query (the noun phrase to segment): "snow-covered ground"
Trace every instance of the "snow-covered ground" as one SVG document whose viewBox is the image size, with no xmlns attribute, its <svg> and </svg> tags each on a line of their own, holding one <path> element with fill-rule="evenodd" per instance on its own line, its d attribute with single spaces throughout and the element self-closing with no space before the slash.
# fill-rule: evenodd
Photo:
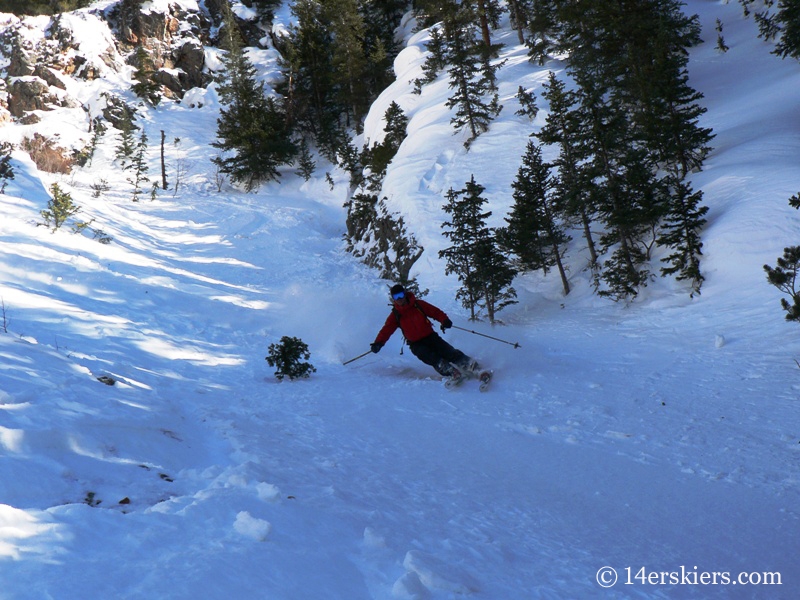
<svg viewBox="0 0 800 600">
<path fill-rule="evenodd" d="M 420 283 L 457 324 L 521 344 L 519 349 L 460 331 L 448 331 L 446 339 L 495 368 L 496 378 L 486 395 L 472 382 L 447 392 L 437 375 L 393 340 L 380 352 L 343 367 L 343 361 L 366 351 L 388 313 L 385 282 L 343 252 L 345 177 L 335 170 L 333 191 L 320 172 L 307 183 L 291 174 L 251 195 L 216 186 L 210 162 L 217 107 L 213 92 L 203 95 L 203 108 L 165 103 L 143 119 L 151 141 L 161 129 L 182 143 L 169 149 L 168 166 L 185 156 L 189 171 L 180 190 L 132 204 L 126 178 L 111 161 L 115 142 L 108 136 L 91 166 L 64 177 L 39 173 L 23 153 L 15 153 L 16 176 L 0 199 L 0 534 L 0 600 L 127 598 L 317 600 L 600 598 L 796 598 L 800 587 L 798 504 L 800 499 L 799 326 L 784 322 L 777 290 L 768 285 L 761 267 L 800 241 L 800 216 L 786 204 L 800 182 L 800 122 L 796 100 L 800 65 L 773 57 L 737 4 L 694 0 L 687 9 L 701 14 L 705 44 L 692 51 L 691 83 L 705 94 L 704 126 L 713 126 L 715 150 L 693 182 L 709 207 L 702 296 L 693 298 L 675 281 L 657 280 L 629 307 L 592 296 L 578 244 L 570 255 L 572 294 L 563 298 L 557 278 L 529 275 L 516 281 L 521 303 L 503 311 L 504 327 L 472 324 L 454 298 L 458 285 L 437 258 L 445 190 L 477 175 L 501 224 L 531 124 L 513 114 L 517 85 L 539 86 L 556 62 L 540 67 L 527 63 L 514 35 L 505 35 L 507 64 L 501 72 L 504 112 L 467 154 L 441 103 L 447 92 L 444 80 L 413 96 L 408 81 L 419 75 L 421 33 L 397 59 L 398 81 L 378 100 L 365 131 L 376 142 L 387 103 L 395 98 L 410 116 L 409 133 L 387 177 L 385 192 L 427 251 L 417 266 Z M 58 182 L 114 241 L 105 246 L 83 235 L 37 227 L 52 182 Z M 288 334 L 307 342 L 316 371 L 309 380 L 278 383 L 264 359 L 268 346 Z M 43 114 L 66 143 L 86 127 L 81 109 Z M 87 102 L 124 83 L 110 75 L 73 92 Z M 716 51 L 715 19 L 723 20 L 727 54 Z M 113 189 L 93 199 L 90 186 L 105 177 Z M 25 129 L 6 124 L 0 138 L 18 141 Z M 103 32 L 86 27 L 87 46 Z M 155 150 L 149 175 L 158 177 Z"/>
</svg>

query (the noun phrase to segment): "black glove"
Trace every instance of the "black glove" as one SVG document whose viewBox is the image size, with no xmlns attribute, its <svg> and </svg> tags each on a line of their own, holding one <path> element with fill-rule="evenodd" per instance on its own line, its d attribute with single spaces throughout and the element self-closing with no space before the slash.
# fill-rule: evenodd
<svg viewBox="0 0 800 600">
<path fill-rule="evenodd" d="M 444 333 L 446 329 L 451 328 L 453 325 L 452 321 L 448 318 L 442 322 L 441 327 L 442 332 Z"/>
<path fill-rule="evenodd" d="M 379 342 L 375 342 L 371 344 L 370 348 L 373 353 L 377 353 L 380 351 L 384 344 Z"/>
</svg>

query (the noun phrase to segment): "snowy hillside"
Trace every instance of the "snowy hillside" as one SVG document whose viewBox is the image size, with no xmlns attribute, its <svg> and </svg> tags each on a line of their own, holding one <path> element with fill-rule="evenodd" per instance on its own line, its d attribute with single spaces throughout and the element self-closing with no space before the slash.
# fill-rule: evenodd
<svg viewBox="0 0 800 600">
<path fill-rule="evenodd" d="M 396 62 L 397 81 L 373 104 L 363 137 L 378 141 L 386 107 L 394 99 L 410 117 L 408 135 L 389 169 L 383 191 L 426 250 L 415 269 L 422 288 L 459 325 L 521 344 L 519 349 L 461 331 L 447 331 L 447 340 L 495 369 L 496 379 L 484 395 L 472 381 L 448 392 L 435 372 L 415 359 L 395 335 L 382 351 L 343 367 L 342 362 L 366 351 L 389 312 L 386 283 L 343 251 L 347 175 L 331 168 L 332 190 L 322 168 L 308 183 L 291 173 L 249 195 L 216 182 L 210 159 L 219 106 L 213 88 L 145 111 L 142 121 L 153 144 L 150 177 L 157 178 L 157 133 L 182 142 L 169 148 L 168 167 L 184 160 L 185 180 L 179 189 L 131 203 L 130 185 L 113 161 L 116 140 L 106 135 L 90 165 L 63 176 L 40 173 L 23 151 L 13 153 L 15 174 L 0 203 L 0 600 L 144 599 L 403 600 L 578 598 L 796 598 L 799 590 L 800 374 L 800 328 L 784 321 L 777 290 L 767 284 L 762 268 L 800 239 L 800 216 L 786 201 L 800 190 L 800 128 L 797 103 L 800 65 L 772 56 L 737 3 L 691 0 L 686 11 L 700 13 L 705 43 L 691 51 L 690 74 L 708 109 L 702 122 L 717 134 L 704 170 L 692 178 L 710 209 L 704 237 L 704 285 L 699 298 L 671 279 L 652 282 L 632 305 L 617 304 L 594 296 L 577 245 L 570 261 L 573 293 L 562 297 L 557 278 L 528 275 L 515 281 L 520 303 L 502 311 L 503 327 L 471 322 L 454 298 L 458 284 L 438 258 L 445 191 L 477 175 L 500 225 L 511 203 L 510 187 L 533 124 L 514 114 L 518 85 L 535 88 L 563 64 L 530 65 L 515 35 L 499 33 L 508 62 L 499 72 L 503 113 L 467 152 L 449 124 L 444 79 L 413 96 L 410 81 L 419 76 L 426 33 L 412 34 Z M 56 132 L 63 147 L 88 141 L 88 119 L 82 108 L 40 113 L 40 124 L 0 126 L 0 141 L 18 142 L 32 131 Z M 106 245 L 66 227 L 54 233 L 39 225 L 53 183 L 70 193 L 86 219 L 114 239 Z M 284 334 L 305 340 L 317 371 L 308 380 L 277 382 L 263 357 Z M 67 92 L 92 107 L 108 89 L 129 98 L 130 72 L 109 69 L 92 82 L 69 79 Z M 84 46 L 104 53 L 108 30 L 81 11 L 68 19 Z M 251 55 L 268 82 L 276 71 L 273 52 Z M 714 48 L 716 18 L 724 22 L 727 54 Z M 92 187 L 105 178 L 111 189 L 95 199 Z M 31 36 L 48 21 L 31 19 Z"/>
</svg>

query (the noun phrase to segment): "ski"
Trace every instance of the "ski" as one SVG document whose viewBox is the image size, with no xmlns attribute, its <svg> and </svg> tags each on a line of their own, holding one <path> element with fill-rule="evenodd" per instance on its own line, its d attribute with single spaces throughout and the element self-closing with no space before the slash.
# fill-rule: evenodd
<svg viewBox="0 0 800 600">
<path fill-rule="evenodd" d="M 484 392 L 489 389 L 489 385 L 492 379 L 493 375 L 493 371 L 486 370 L 481 372 L 478 377 L 480 381 L 479 391 Z"/>
<path fill-rule="evenodd" d="M 453 374 L 444 380 L 444 384 L 447 389 L 452 389 L 457 387 L 467 378 L 465 374 L 458 370 L 454 368 L 453 370 Z"/>
<path fill-rule="evenodd" d="M 466 378 L 465 376 L 460 373 L 456 376 L 452 376 L 448 377 L 444 380 L 444 386 L 449 390 L 456 388 L 462 384 Z"/>
</svg>

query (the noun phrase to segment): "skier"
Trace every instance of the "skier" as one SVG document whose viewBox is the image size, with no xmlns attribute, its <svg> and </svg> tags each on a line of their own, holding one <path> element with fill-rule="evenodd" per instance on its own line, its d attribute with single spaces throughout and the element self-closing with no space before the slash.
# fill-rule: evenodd
<svg viewBox="0 0 800 600">
<path fill-rule="evenodd" d="M 453 381 L 459 381 L 469 374 L 477 374 L 478 362 L 450 345 L 435 332 L 429 319 L 432 318 L 441 323 L 442 332 L 454 325 L 444 312 L 431 304 L 417 298 L 400 284 L 396 284 L 390 290 L 393 306 L 392 311 L 370 348 L 373 353 L 378 353 L 395 331 L 400 328 L 413 354 L 423 362 L 433 367 L 437 372 Z"/>
</svg>

